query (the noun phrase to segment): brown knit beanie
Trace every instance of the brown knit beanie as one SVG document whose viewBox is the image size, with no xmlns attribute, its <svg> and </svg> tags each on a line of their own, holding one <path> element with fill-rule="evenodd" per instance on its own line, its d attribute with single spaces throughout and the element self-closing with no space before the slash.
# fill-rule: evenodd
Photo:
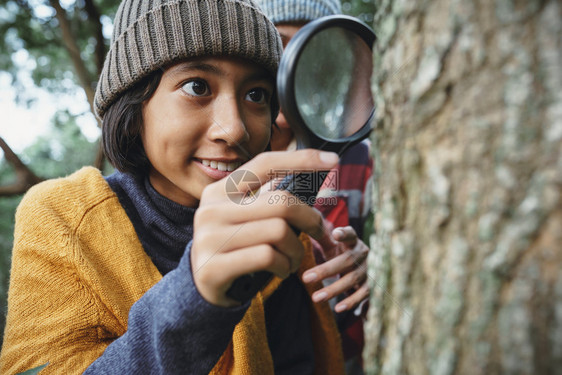
<svg viewBox="0 0 562 375">
<path fill-rule="evenodd" d="M 108 108 L 122 93 L 152 72 L 170 63 L 184 59 L 202 56 L 236 56 L 245 58 L 260 64 L 275 76 L 282 51 L 282 43 L 274 26 L 252 0 L 124 0 L 116 12 L 110 49 L 106 57 L 103 69 L 98 82 L 94 102 L 96 115 L 101 119 Z"/>
</svg>

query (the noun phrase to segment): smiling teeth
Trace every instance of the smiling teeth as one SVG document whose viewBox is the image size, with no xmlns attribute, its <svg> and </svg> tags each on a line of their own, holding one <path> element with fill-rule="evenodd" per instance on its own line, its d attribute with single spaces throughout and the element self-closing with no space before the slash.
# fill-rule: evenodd
<svg viewBox="0 0 562 375">
<path fill-rule="evenodd" d="M 232 171 L 239 167 L 241 164 L 241 162 L 229 162 L 231 163 L 220 162 L 201 159 L 201 163 L 204 165 L 220 171 Z"/>
</svg>

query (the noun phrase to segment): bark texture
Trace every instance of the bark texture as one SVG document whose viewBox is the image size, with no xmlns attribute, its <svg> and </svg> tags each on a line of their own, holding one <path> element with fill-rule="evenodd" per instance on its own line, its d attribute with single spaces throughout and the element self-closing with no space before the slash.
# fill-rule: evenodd
<svg viewBox="0 0 562 375">
<path fill-rule="evenodd" d="M 377 104 L 373 148 L 376 163 L 374 190 L 375 233 L 372 237 L 368 271 L 372 291 L 368 320 L 365 326 L 366 345 L 364 359 L 367 374 L 562 374 L 562 5 L 560 1 L 375 0 L 377 8 L 373 26 L 377 34 L 373 84 Z"/>
</svg>

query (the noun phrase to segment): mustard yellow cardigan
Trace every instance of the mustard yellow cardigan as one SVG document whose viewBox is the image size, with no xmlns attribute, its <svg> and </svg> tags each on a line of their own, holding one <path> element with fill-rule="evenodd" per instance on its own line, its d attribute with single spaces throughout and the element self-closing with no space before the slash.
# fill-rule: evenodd
<svg viewBox="0 0 562 375">
<path fill-rule="evenodd" d="M 23 199 L 16 213 L 16 224 L 8 301 L 8 312 L 3 346 L 0 355 L 0 374 L 14 374 L 48 363 L 41 374 L 80 374 L 100 355 L 111 342 L 125 333 L 129 309 L 144 293 L 161 279 L 161 275 L 143 249 L 131 222 L 115 195 L 97 169 L 86 167 L 68 177 L 44 182 L 32 188 Z M 273 363 L 267 342 L 263 302 L 280 284 L 281 279 L 275 279 L 255 297 L 243 318 L 236 327 L 231 342 L 211 373 L 216 374 L 273 374 Z M 315 374 L 344 374 L 340 339 L 332 313 L 327 303 L 312 304 L 311 319 L 315 356 Z M 305 235 L 300 237 L 308 250 L 301 268 L 305 270 L 314 265 L 310 242 Z M 116 249 L 124 251 L 107 251 L 99 238 L 111 237 Z M 310 294 L 321 286 L 317 284 L 305 286 Z"/>
</svg>

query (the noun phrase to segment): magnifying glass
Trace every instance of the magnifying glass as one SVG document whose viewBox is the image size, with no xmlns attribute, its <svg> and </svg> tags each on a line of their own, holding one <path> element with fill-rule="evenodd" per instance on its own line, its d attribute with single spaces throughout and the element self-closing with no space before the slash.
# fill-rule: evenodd
<svg viewBox="0 0 562 375">
<path fill-rule="evenodd" d="M 371 131 L 371 122 L 375 108 L 371 90 L 372 58 L 372 47 L 376 38 L 371 28 L 353 17 L 341 15 L 320 18 L 307 24 L 297 32 L 286 47 L 281 60 L 277 77 L 277 87 L 280 106 L 295 135 L 297 142 L 297 148 L 313 148 L 335 152 L 341 155 L 349 147 L 365 139 Z M 317 194 L 323 180 L 327 173 L 307 172 L 288 176 L 279 184 L 278 189 L 287 190 L 305 202 L 310 202 Z M 227 296 L 242 303 L 252 298 L 272 277 L 271 272 L 261 271 L 239 277 L 227 292 Z"/>
<path fill-rule="evenodd" d="M 371 90 L 372 58 L 372 47 L 376 36 L 370 28 L 356 19 L 348 16 L 337 15 L 318 19 L 304 26 L 291 40 L 287 46 L 282 57 L 277 78 L 278 94 L 281 108 L 297 139 L 297 148 L 314 148 L 342 153 L 349 147 L 366 138 L 371 130 L 371 118 L 374 113 L 374 103 Z"/>
</svg>

